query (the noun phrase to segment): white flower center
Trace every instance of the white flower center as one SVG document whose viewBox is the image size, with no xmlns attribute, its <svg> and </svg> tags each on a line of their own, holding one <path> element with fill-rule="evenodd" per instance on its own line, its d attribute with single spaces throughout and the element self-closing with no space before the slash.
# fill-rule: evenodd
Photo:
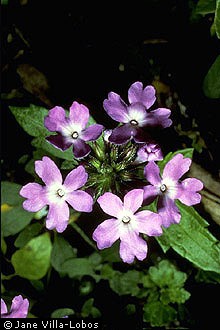
<svg viewBox="0 0 220 330">
<path fill-rule="evenodd" d="M 59 197 L 63 197 L 65 194 L 64 190 L 60 189 L 58 189 L 57 192 L 56 192 Z"/>
<path fill-rule="evenodd" d="M 73 139 L 77 139 L 79 135 L 77 131 L 74 131 L 71 136 L 72 136 Z"/>
<path fill-rule="evenodd" d="M 123 216 L 122 221 L 124 223 L 129 223 L 131 220 L 132 219 L 128 216 Z"/>
<path fill-rule="evenodd" d="M 138 125 L 138 121 L 134 119 L 132 119 L 131 121 L 130 119 L 130 124 L 133 126 L 137 126 Z"/>
<path fill-rule="evenodd" d="M 163 193 L 167 190 L 167 186 L 164 184 L 163 183 L 160 187 L 160 191 Z"/>
</svg>

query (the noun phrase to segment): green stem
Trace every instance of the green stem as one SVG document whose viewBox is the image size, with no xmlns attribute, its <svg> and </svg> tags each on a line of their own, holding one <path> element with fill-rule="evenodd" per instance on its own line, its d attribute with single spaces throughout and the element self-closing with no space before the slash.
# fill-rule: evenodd
<svg viewBox="0 0 220 330">
<path fill-rule="evenodd" d="M 96 246 L 95 245 L 84 232 L 76 223 L 77 222 L 71 222 L 70 224 L 83 239 L 94 249 L 97 250 Z"/>
</svg>

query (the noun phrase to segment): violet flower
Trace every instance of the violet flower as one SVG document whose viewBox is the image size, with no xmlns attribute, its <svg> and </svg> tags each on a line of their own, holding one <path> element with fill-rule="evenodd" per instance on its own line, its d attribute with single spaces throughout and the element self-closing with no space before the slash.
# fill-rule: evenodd
<svg viewBox="0 0 220 330">
<path fill-rule="evenodd" d="M 158 161 L 163 159 L 163 155 L 160 147 L 158 144 L 151 142 L 149 143 L 147 143 L 143 146 L 137 151 L 137 157 L 135 161 L 135 163 L 139 163 L 153 161 Z"/>
<path fill-rule="evenodd" d="M 13 298 L 10 310 L 10 312 L 9 313 L 6 305 L 3 299 L 1 299 L 1 318 L 26 318 L 28 313 L 29 303 L 29 302 L 27 298 L 23 299 L 24 298 L 20 295 L 18 295 Z"/>
<path fill-rule="evenodd" d="M 124 102 L 118 94 L 111 92 L 108 95 L 108 99 L 105 99 L 103 103 L 104 108 L 109 116 L 114 120 L 122 124 L 114 129 L 108 141 L 118 144 L 124 144 L 133 138 L 136 143 L 142 143 L 147 141 L 148 137 L 143 128 L 149 126 L 153 127 L 160 126 L 164 128 L 170 126 L 173 122 L 169 118 L 171 111 L 166 108 L 159 108 L 155 110 L 149 110 L 156 100 L 155 89 L 152 85 L 146 86 L 143 90 L 143 84 L 140 82 L 135 82 L 129 87 L 128 94 L 129 106 Z"/>
<path fill-rule="evenodd" d="M 162 176 L 160 176 L 160 169 L 153 161 L 148 163 L 145 167 L 144 171 L 146 178 L 150 184 L 144 187 L 144 199 L 145 203 L 150 203 L 159 195 L 158 204 L 158 211 L 162 219 L 162 225 L 165 227 L 169 227 L 173 223 L 180 223 L 181 215 L 175 203 L 176 198 L 177 199 L 187 206 L 194 205 L 200 203 L 201 195 L 197 192 L 203 189 L 203 183 L 199 180 L 195 178 L 187 178 L 181 182 L 179 180 L 189 169 L 192 162 L 190 158 L 184 158 L 182 154 L 177 154 L 165 165 Z"/>
<path fill-rule="evenodd" d="M 93 238 L 97 243 L 98 248 L 102 249 L 110 247 L 116 241 L 120 238 L 120 256 L 123 261 L 127 263 L 132 263 L 135 257 L 139 260 L 145 259 L 147 255 L 147 244 L 145 240 L 139 236 L 139 233 L 143 233 L 150 236 L 157 236 L 162 234 L 160 215 L 147 210 L 145 210 L 135 213 L 141 207 L 143 200 L 143 189 L 135 189 L 128 192 L 124 197 L 124 202 L 115 194 L 107 192 L 98 198 L 98 202 L 103 211 L 113 217 L 101 223 L 95 230 L 93 234 Z"/>
<path fill-rule="evenodd" d="M 88 124 L 89 116 L 89 111 L 87 107 L 74 101 L 70 108 L 69 114 L 69 118 L 66 117 L 65 110 L 61 107 L 57 106 L 51 109 L 48 114 L 45 118 L 44 125 L 48 130 L 53 132 L 57 132 L 57 135 L 53 135 L 46 138 L 49 142 L 59 149 L 64 150 L 68 149 L 73 144 L 73 153 L 76 158 L 81 158 L 87 156 L 91 150 L 90 146 L 86 142 L 95 140 L 102 134 L 103 126 L 98 124 L 94 124 L 87 127 L 85 126 Z"/>
<path fill-rule="evenodd" d="M 49 210 L 47 215 L 46 224 L 46 229 L 55 229 L 60 233 L 64 231 L 68 225 L 69 215 L 69 210 L 68 203 L 76 210 L 82 212 L 92 212 L 93 201 L 92 197 L 86 192 L 78 189 L 82 187 L 86 182 L 88 178 L 88 175 L 83 166 L 79 166 L 71 171 L 66 177 L 63 184 L 62 181 L 62 176 L 57 166 L 50 158 L 45 156 L 41 161 L 35 161 L 35 171 L 45 184 L 45 187 L 37 183 L 29 183 L 22 187 L 20 191 L 20 196 L 27 198 L 23 203 L 23 208 L 28 211 L 32 212 L 36 212 L 42 209 L 44 206 L 49 205 Z"/>
</svg>

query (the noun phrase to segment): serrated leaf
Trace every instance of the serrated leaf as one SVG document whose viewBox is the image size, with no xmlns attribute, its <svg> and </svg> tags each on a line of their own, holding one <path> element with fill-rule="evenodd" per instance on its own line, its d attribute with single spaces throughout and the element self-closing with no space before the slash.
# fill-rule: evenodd
<svg viewBox="0 0 220 330">
<path fill-rule="evenodd" d="M 179 254 L 191 262 L 197 267 L 207 271 L 212 271 L 220 274 L 220 245 L 217 239 L 209 232 L 207 228 L 208 224 L 196 211 L 193 207 L 186 206 L 178 202 L 177 204 L 179 209 L 181 213 L 181 220 L 179 224 L 175 224 L 164 230 L 163 235 L 156 238 L 163 250 L 167 251 L 167 249 L 171 247 Z"/>
<path fill-rule="evenodd" d="M 150 302 L 145 304 L 143 310 L 143 315 L 144 321 L 150 323 L 152 327 L 157 327 L 168 326 L 171 322 L 175 321 L 177 313 L 176 310 L 168 305 L 164 305 L 162 302 L 158 301 L 153 301 L 155 302 Z"/>
<path fill-rule="evenodd" d="M 152 266 L 149 268 L 149 272 L 150 278 L 157 286 L 161 288 L 166 287 L 179 287 L 183 286 L 187 278 L 187 275 L 183 272 L 179 271 L 169 260 L 163 260 L 159 262 L 157 266 Z"/>
<path fill-rule="evenodd" d="M 63 264 L 70 259 L 75 258 L 77 254 L 77 250 L 72 247 L 61 235 L 56 235 L 52 250 L 51 257 L 51 263 L 55 270 L 63 274 L 63 276 L 66 272 L 64 271 Z"/>
<path fill-rule="evenodd" d="M 203 91 L 206 97 L 216 99 L 216 98 L 220 98 L 220 54 L 215 60 L 208 71 L 208 72 L 205 77 L 203 83 Z"/>
<path fill-rule="evenodd" d="M 91 298 L 87 300 L 82 307 L 81 314 L 82 317 L 86 317 L 91 316 L 94 318 L 100 317 L 101 315 L 100 311 L 95 307 L 94 306 L 94 298 Z"/>
<path fill-rule="evenodd" d="M 170 287 L 168 288 L 162 288 L 160 292 L 160 299 L 163 304 L 175 303 L 182 304 L 187 300 L 190 298 L 190 293 L 183 288 L 178 287 L 176 288 Z"/>
<path fill-rule="evenodd" d="M 12 256 L 11 261 L 17 275 L 24 278 L 31 280 L 36 280 L 40 279 L 45 276 L 49 268 L 50 264 L 50 258 L 52 247 L 50 238 L 49 233 L 45 233 L 31 240 L 22 248 L 16 251 Z"/>
<path fill-rule="evenodd" d="M 130 270 L 125 273 L 123 273 L 116 271 L 115 272 L 114 276 L 109 279 L 109 284 L 112 290 L 118 294 L 119 295 L 127 295 L 136 296 L 140 293 L 140 289 L 138 285 L 141 281 L 141 273 L 135 270 Z"/>
<path fill-rule="evenodd" d="M 26 132 L 30 135 L 34 137 L 43 136 L 47 136 L 49 131 L 45 128 L 44 123 L 44 119 L 47 114 L 48 114 L 48 110 L 42 107 L 31 104 L 30 105 L 29 107 L 19 107 L 9 106 L 10 109 L 12 113 L 17 121 L 24 130 Z"/>
</svg>

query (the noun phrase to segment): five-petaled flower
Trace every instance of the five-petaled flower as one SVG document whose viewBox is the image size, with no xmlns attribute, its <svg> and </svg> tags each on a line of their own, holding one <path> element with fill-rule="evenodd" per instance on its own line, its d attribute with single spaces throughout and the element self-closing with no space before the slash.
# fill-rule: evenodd
<svg viewBox="0 0 220 330">
<path fill-rule="evenodd" d="M 151 203 L 158 195 L 158 211 L 162 219 L 162 225 L 165 227 L 169 227 L 173 223 L 179 223 L 181 216 L 178 208 L 175 203 L 176 198 L 177 199 L 187 206 L 195 205 L 200 202 L 202 196 L 198 193 L 203 187 L 203 183 L 199 180 L 195 178 L 187 178 L 180 182 L 179 180 L 189 169 L 192 162 L 190 158 L 184 158 L 182 154 L 177 154 L 165 165 L 162 177 L 160 175 L 160 170 L 154 161 L 150 162 L 145 166 L 144 171 L 146 178 L 150 184 L 144 187 L 144 203 Z"/>
<path fill-rule="evenodd" d="M 23 208 L 28 211 L 32 212 L 36 212 L 42 209 L 44 206 L 49 205 L 49 210 L 47 215 L 46 224 L 47 229 L 55 229 L 59 232 L 63 232 L 67 228 L 69 217 L 69 210 L 68 203 L 76 210 L 82 212 L 92 212 L 93 200 L 91 196 L 86 192 L 78 189 L 84 186 L 88 178 L 88 175 L 83 166 L 81 165 L 71 171 L 66 177 L 63 184 L 62 176 L 57 166 L 49 157 L 45 156 L 41 161 L 35 161 L 35 171 L 45 184 L 45 187 L 37 183 L 29 183 L 22 187 L 19 194 L 23 197 L 28 199 L 23 202 Z"/>
<path fill-rule="evenodd" d="M 84 105 L 74 101 L 71 106 L 69 112 L 69 116 L 67 119 L 65 111 L 62 107 L 56 106 L 50 110 L 45 118 L 44 124 L 47 129 L 52 132 L 57 132 L 57 135 L 52 135 L 45 138 L 52 144 L 56 147 L 64 151 L 73 145 L 73 153 L 76 158 L 82 158 L 86 156 L 90 153 L 91 149 L 89 145 L 85 142 L 96 140 L 101 134 L 103 129 L 103 126 L 99 124 L 94 124 L 86 127 L 88 123 L 89 119 L 89 112 L 88 108 Z"/>
<path fill-rule="evenodd" d="M 1 318 L 26 318 L 28 313 L 29 304 L 29 300 L 27 298 L 23 299 L 24 298 L 20 295 L 18 295 L 13 298 L 11 306 L 10 311 L 8 311 L 6 304 L 2 298 L 1 301 Z"/>
<path fill-rule="evenodd" d="M 103 103 L 104 108 L 110 117 L 114 120 L 123 124 L 113 129 L 111 136 L 109 137 L 109 141 L 119 145 L 128 142 L 132 137 L 136 143 L 141 143 L 149 141 L 149 136 L 144 132 L 143 128 L 149 126 L 153 127 L 158 126 L 165 128 L 171 125 L 173 121 L 169 118 L 171 111 L 166 108 L 160 108 L 153 110 L 149 110 L 156 100 L 155 92 L 155 88 L 150 85 L 143 88 L 142 82 L 134 82 L 128 90 L 128 94 L 129 106 L 124 102 L 118 94 L 111 92 L 108 95 L 108 99 L 105 99 Z"/>
<path fill-rule="evenodd" d="M 93 234 L 93 238 L 97 243 L 98 248 L 102 249 L 110 247 L 116 241 L 120 238 L 120 256 L 123 261 L 127 263 L 132 263 L 135 257 L 139 260 L 145 259 L 147 255 L 147 242 L 138 234 L 141 233 L 151 236 L 157 236 L 162 234 L 161 223 L 161 219 L 159 215 L 147 210 L 137 212 L 143 202 L 143 189 L 134 189 L 125 194 L 123 203 L 118 196 L 112 193 L 108 192 L 105 193 L 97 199 L 97 201 L 104 212 L 113 217 L 98 225 Z"/>
</svg>

